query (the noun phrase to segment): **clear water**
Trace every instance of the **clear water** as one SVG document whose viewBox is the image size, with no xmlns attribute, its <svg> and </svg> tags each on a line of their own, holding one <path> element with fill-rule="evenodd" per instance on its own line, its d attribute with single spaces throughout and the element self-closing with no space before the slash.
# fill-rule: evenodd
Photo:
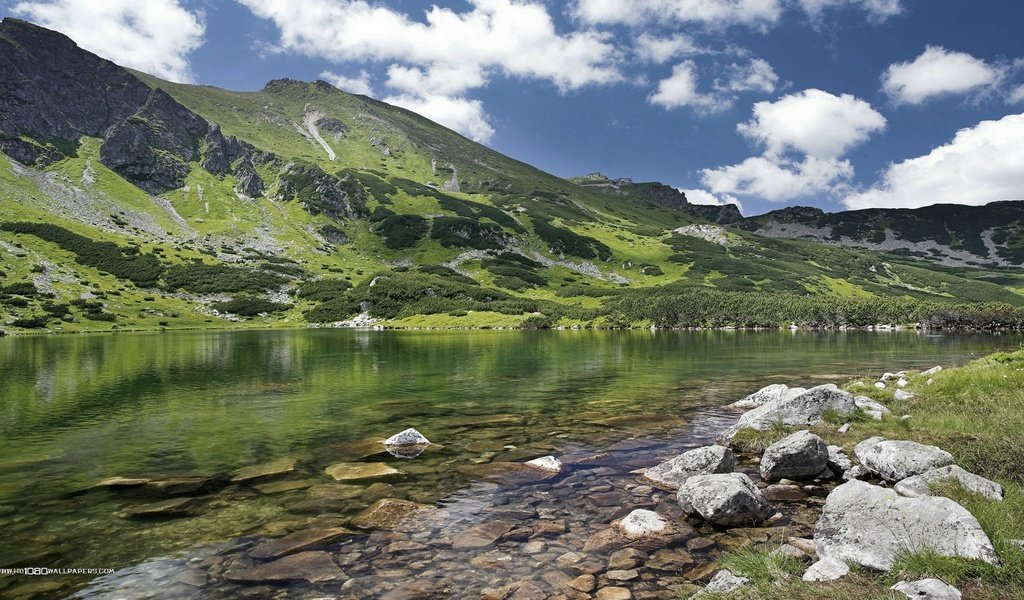
<svg viewBox="0 0 1024 600">
<path fill-rule="evenodd" d="M 411 461 L 377 456 L 365 460 L 400 463 L 405 475 L 393 482 L 396 496 L 457 507 L 477 483 L 457 467 L 490 460 L 522 460 L 531 456 L 606 449 L 626 439 L 650 440 L 649 453 L 624 453 L 623 468 L 711 438 L 714 428 L 735 417 L 717 409 L 769 383 L 812 385 L 907 368 L 956 364 L 997 350 L 1019 347 L 1022 338 L 1014 335 L 925 335 L 912 332 L 873 333 L 743 332 L 376 332 L 341 330 L 182 333 L 0 338 L 0 567 L 128 568 L 157 557 L 182 556 L 202 547 L 265 533 L 272 524 L 297 518 L 289 509 L 304 493 L 263 494 L 244 486 L 226 486 L 205 499 L 203 509 L 191 517 L 160 520 L 126 519 L 118 513 L 141 503 L 138 498 L 105 490 L 83 491 L 104 478 L 118 476 L 218 475 L 288 456 L 298 460 L 298 469 L 283 478 L 329 481 L 323 467 L 337 461 L 357 459 L 349 442 L 386 436 L 413 426 L 444 448 Z M 0 592 L 43 598 L 64 597 L 89 584 L 91 577 L 0 575 Z M 486 488 L 492 503 L 514 503 L 512 496 Z M 212 580 L 203 593 L 216 598 L 229 588 Z"/>
</svg>

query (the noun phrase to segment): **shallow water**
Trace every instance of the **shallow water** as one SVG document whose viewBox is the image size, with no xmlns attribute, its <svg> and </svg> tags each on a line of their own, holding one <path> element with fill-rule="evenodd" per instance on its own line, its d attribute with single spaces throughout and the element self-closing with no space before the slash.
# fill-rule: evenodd
<svg viewBox="0 0 1024 600">
<path fill-rule="evenodd" d="M 530 578 L 628 507 L 670 507 L 668 500 L 637 485 L 631 471 L 706 442 L 737 416 L 719 407 L 769 383 L 812 385 L 907 368 L 956 364 L 996 350 L 1019 347 L 1022 337 L 1006 335 L 923 335 L 912 332 L 867 333 L 751 332 L 376 332 L 341 330 L 180 333 L 0 339 L 0 567 L 111 568 L 120 570 L 89 585 L 92 576 L 0 575 L 0 596 L 60 598 L 84 588 L 87 597 L 263 597 L 268 588 L 228 582 L 220 577 L 225 561 L 240 560 L 261 538 L 311 526 L 337 526 L 372 502 L 376 493 L 446 508 L 444 521 L 420 534 L 362 534 L 328 547 L 353 583 L 275 586 L 273 594 L 296 598 L 343 594 L 366 598 L 417 579 L 435 587 L 429 595 L 479 597 L 480 589 Z M 126 518 L 124 512 L 163 498 L 128 490 L 88 489 L 107 477 L 164 477 L 174 475 L 213 477 L 211 483 L 196 493 L 190 516 L 158 519 Z M 611 450 L 600 468 L 568 469 L 565 477 L 523 486 L 480 482 L 465 466 L 527 459 L 546 454 L 578 456 Z M 323 468 L 341 461 L 382 461 L 403 471 L 370 494 L 323 506 L 306 503 L 308 485 L 331 483 Z M 513 535 L 489 551 L 455 552 L 450 549 L 452 534 L 497 512 L 517 528 L 542 519 L 566 523 L 565 532 L 543 536 L 543 550 Z M 412 426 L 441 446 L 411 460 L 364 453 L 360 440 L 379 439 Z M 296 470 L 273 479 L 231 486 L 223 475 L 239 468 L 294 457 Z M 514 568 L 471 568 L 466 561 L 487 552 L 507 555 Z M 628 583 L 635 590 L 667 584 L 662 573 Z M 251 484 L 296 481 L 294 490 L 262 492 Z M 396 540 L 424 546 L 387 554 L 381 549 Z M 182 573 L 201 567 L 203 578 L 182 583 Z M 554 591 L 559 583 L 537 578 L 540 588 Z M 533 514 L 499 510 L 527 506 Z"/>
</svg>

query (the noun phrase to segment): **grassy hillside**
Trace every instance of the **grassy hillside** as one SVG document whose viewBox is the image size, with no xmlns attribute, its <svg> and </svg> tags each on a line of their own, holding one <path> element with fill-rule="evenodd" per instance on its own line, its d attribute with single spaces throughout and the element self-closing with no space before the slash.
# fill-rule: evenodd
<svg viewBox="0 0 1024 600">
<path fill-rule="evenodd" d="M 151 88 L 157 88 L 246 148 L 244 157 L 220 171 L 209 167 L 211 137 L 197 139 L 180 186 L 152 196 L 105 165 L 104 139 L 86 136 L 65 143 L 61 159 L 29 168 L 4 157 L 0 167 L 0 322 L 7 331 L 299 326 L 348 320 L 361 313 L 394 326 L 683 325 L 656 318 L 647 303 L 702 301 L 709 292 L 729 295 L 734 306 L 754 305 L 767 295 L 809 310 L 721 315 L 709 324 L 780 324 L 820 322 L 819 298 L 855 303 L 872 318 L 891 315 L 878 307 L 892 298 L 915 304 L 914 319 L 937 312 L 931 303 L 999 303 L 1003 315 L 1024 304 L 1024 277 L 1013 271 L 940 267 L 893 254 L 885 255 L 800 240 L 775 239 L 707 223 L 716 216 L 651 200 L 666 187 L 649 184 L 624 186 L 615 193 L 555 177 L 493 151 L 413 113 L 366 97 L 346 94 L 323 82 L 271 81 L 262 91 L 245 93 L 165 82 L 141 73 L 132 73 Z M 132 124 L 155 134 L 175 123 L 136 115 Z M 262 191 L 243 193 L 246 168 L 260 180 Z"/>
</svg>

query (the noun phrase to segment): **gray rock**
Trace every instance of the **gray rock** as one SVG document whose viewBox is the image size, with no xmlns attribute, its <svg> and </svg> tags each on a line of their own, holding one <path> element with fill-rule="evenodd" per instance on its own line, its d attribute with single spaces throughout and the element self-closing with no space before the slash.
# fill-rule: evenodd
<svg viewBox="0 0 1024 600">
<path fill-rule="evenodd" d="M 689 478 L 678 491 L 677 499 L 682 510 L 688 514 L 696 514 L 712 524 L 726 526 L 746 525 L 760 523 L 774 514 L 774 509 L 746 474 L 739 473 L 699 475 Z"/>
<path fill-rule="evenodd" d="M 894 391 L 894 399 L 898 401 L 904 401 L 909 400 L 914 398 L 914 394 L 903 389 Z"/>
<path fill-rule="evenodd" d="M 855 396 L 855 405 L 859 408 L 870 414 L 873 413 L 878 413 L 881 415 L 886 415 L 891 413 L 890 409 L 878 402 L 866 396 Z M 881 420 L 880 417 L 875 420 Z"/>
<path fill-rule="evenodd" d="M 430 441 L 414 428 L 409 428 L 390 437 L 384 441 L 384 446 L 406 446 L 429 445 Z"/>
<path fill-rule="evenodd" d="M 922 372 L 921 375 L 926 376 L 930 376 L 935 374 L 943 370 L 943 366 L 936 366 Z"/>
<path fill-rule="evenodd" d="M 548 455 L 527 461 L 525 464 L 547 471 L 558 473 L 562 471 L 562 462 L 553 456 Z"/>
<path fill-rule="evenodd" d="M 782 398 L 770 401 L 760 407 L 744 413 L 736 424 L 722 435 L 729 440 L 740 429 L 749 428 L 759 430 L 767 430 L 779 423 L 789 426 L 801 426 L 814 425 L 821 422 L 823 413 L 827 410 L 832 410 L 842 414 L 850 414 L 856 407 L 853 395 L 839 389 L 833 383 L 812 388 L 797 396 Z"/>
<path fill-rule="evenodd" d="M 851 427 L 851 423 L 847 422 L 848 423 L 845 423 L 837 429 L 837 432 L 841 434 L 845 434 L 849 431 Z"/>
<path fill-rule="evenodd" d="M 728 406 L 730 408 L 751 409 L 759 407 L 771 401 L 777 401 L 782 399 L 795 397 L 807 391 L 805 388 L 791 388 L 784 384 L 773 384 L 767 386 Z"/>
<path fill-rule="evenodd" d="M 711 593 L 728 593 L 743 587 L 749 586 L 751 582 L 747 578 L 734 575 L 729 570 L 720 570 L 712 579 L 705 588 L 693 596 L 693 598 L 698 598 Z"/>
<path fill-rule="evenodd" d="M 950 499 L 939 497 L 903 498 L 894 491 L 854 480 L 836 487 L 828 497 L 815 529 L 814 540 L 819 557 L 853 563 L 877 570 L 891 570 L 897 552 L 930 550 L 940 555 L 977 559 L 997 564 L 998 557 L 989 539 L 976 519 L 964 508 Z"/>
<path fill-rule="evenodd" d="M 843 473 L 842 479 L 846 481 L 857 479 L 861 480 L 870 478 L 871 473 L 861 465 L 855 465 Z"/>
<path fill-rule="evenodd" d="M 989 499 L 999 501 L 1003 500 L 1003 491 L 1001 486 L 997 483 L 967 471 L 956 465 L 950 465 L 929 470 L 922 474 L 909 477 L 897 483 L 894 488 L 901 496 L 914 497 L 929 496 L 933 495 L 930 488 L 931 484 L 939 481 L 953 479 L 966 489 Z"/>
<path fill-rule="evenodd" d="M 765 450 L 760 463 L 760 474 L 765 481 L 777 481 L 784 478 L 797 479 L 812 478 L 826 468 L 829 454 L 827 444 L 818 436 L 804 430 L 792 434 L 773 444 Z"/>
<path fill-rule="evenodd" d="M 849 573 L 849 566 L 845 561 L 832 558 L 820 560 L 811 565 L 805 572 L 801 578 L 805 581 L 811 582 L 822 581 L 832 581 L 843 577 Z"/>
<path fill-rule="evenodd" d="M 708 446 L 689 451 L 644 471 L 643 477 L 657 486 L 673 490 L 677 489 L 691 476 L 704 474 L 727 473 L 735 470 L 736 463 L 732 450 L 723 446 Z"/>
<path fill-rule="evenodd" d="M 833 469 L 837 474 L 842 474 L 848 471 L 854 466 L 851 460 L 845 454 L 841 447 L 836 445 L 827 445 L 828 455 L 828 466 Z"/>
<path fill-rule="evenodd" d="M 902 593 L 909 599 L 922 600 L 961 600 L 961 593 L 955 588 L 938 579 L 924 579 L 912 582 L 903 582 L 893 585 L 890 589 Z"/>
<path fill-rule="evenodd" d="M 854 451 L 861 465 L 890 482 L 897 482 L 909 477 L 923 473 L 931 469 L 953 464 L 954 460 L 951 454 L 934 446 L 925 445 L 910 441 L 892 441 L 881 438 L 871 438 L 857 445 Z"/>
</svg>

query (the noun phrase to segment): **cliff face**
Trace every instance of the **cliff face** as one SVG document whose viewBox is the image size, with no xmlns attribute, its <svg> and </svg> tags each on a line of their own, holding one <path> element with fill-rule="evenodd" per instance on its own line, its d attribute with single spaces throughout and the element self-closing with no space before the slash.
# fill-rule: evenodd
<svg viewBox="0 0 1024 600">
<path fill-rule="evenodd" d="M 251 147 L 233 138 L 224 138 L 219 128 L 187 109 L 161 90 L 151 88 L 125 69 L 78 47 L 69 37 L 22 21 L 8 18 L 0 22 L 0 150 L 26 165 L 44 165 L 74 154 L 81 136 L 102 137 L 100 161 L 145 191 L 156 194 L 183 186 L 190 162 L 199 159 L 206 170 L 218 175 L 232 173 L 232 164 L 248 157 Z M 245 179 L 245 192 L 257 192 L 264 187 L 249 162 L 240 168 Z"/>
</svg>

